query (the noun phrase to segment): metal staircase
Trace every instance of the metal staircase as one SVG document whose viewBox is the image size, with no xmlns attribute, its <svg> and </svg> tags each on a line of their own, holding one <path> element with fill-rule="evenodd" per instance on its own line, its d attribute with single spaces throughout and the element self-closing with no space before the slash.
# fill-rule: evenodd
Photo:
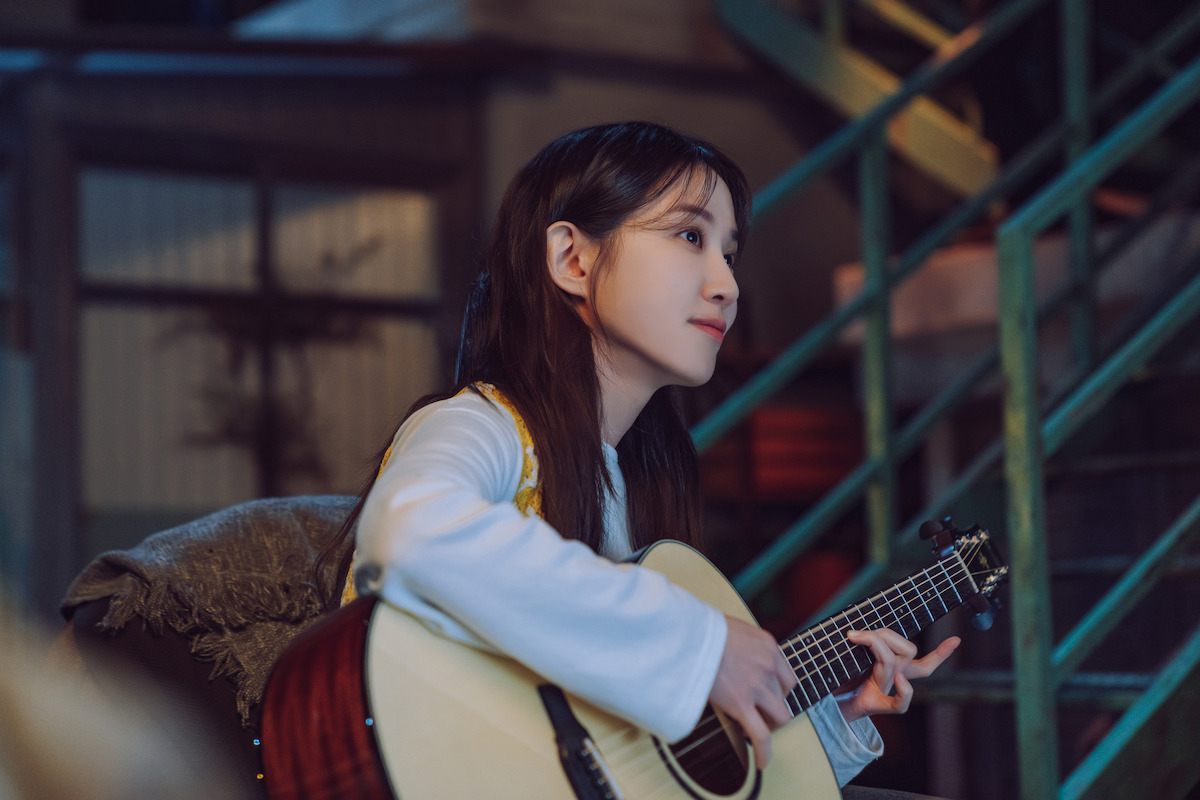
<svg viewBox="0 0 1200 800">
<path fill-rule="evenodd" d="M 825 141 L 755 198 L 758 219 L 814 179 L 854 158 L 858 167 L 864 289 L 802 336 L 692 429 L 699 450 L 705 450 L 811 365 L 853 322 L 866 322 L 859 355 L 866 457 L 840 484 L 814 504 L 735 577 L 742 595 L 755 598 L 844 514 L 859 503 L 865 508 L 867 561 L 860 571 L 815 617 L 825 616 L 903 572 L 916 548 L 919 523 L 962 507 L 969 492 L 1002 473 L 1010 566 L 1011 668 L 962 674 L 947 682 L 944 695 L 984 696 L 1014 705 L 1019 794 L 1022 798 L 1183 797 L 1200 779 L 1189 720 L 1200 707 L 1200 616 L 1185 610 L 1176 623 L 1182 638 L 1165 646 L 1164 667 L 1123 681 L 1121 676 L 1080 670 L 1200 535 L 1200 498 L 1128 562 L 1121 575 L 1079 620 L 1055 619 L 1045 466 L 1180 334 L 1200 317 L 1200 253 L 1173 253 L 1173 277 L 1148 315 L 1129 313 L 1116 326 L 1101 321 L 1097 288 L 1121 253 L 1179 203 L 1194 200 L 1200 156 L 1194 152 L 1161 178 L 1145 207 L 1099 243 L 1091 198 L 1098 187 L 1200 105 L 1200 7 L 1186 5 L 1153 37 L 1132 48 L 1122 39 L 1125 60 L 1094 86 L 1090 81 L 1092 7 L 1083 0 L 1059 1 L 1062 115 L 947 216 L 900 253 L 891 244 L 888 219 L 890 133 L 915 102 L 999 45 L 1050 0 L 1012 0 L 946 43 L 898 88 Z M 1004 202 L 1016 208 L 995 231 L 999 297 L 997 340 L 961 369 L 957 377 L 898 425 L 891 388 L 896 349 L 890 314 L 895 291 L 956 235 Z M 916 513 L 901 520 L 897 484 L 901 464 L 923 446 L 938 425 L 999 378 L 1003 416 L 995 421 L 998 436 Z M 802 42 L 774 10 L 755 0 L 717 0 L 722 15 L 748 42 L 763 43 L 771 59 L 785 62 L 784 41 Z M 1059 709 L 1067 701 L 1122 710 L 1112 729 L 1082 758 L 1059 758 Z M 1064 281 L 1038 290 L 1035 245 L 1052 226 L 1064 233 L 1070 268 Z M 1049 375 L 1039 361 L 1047 351 L 1046 320 L 1066 318 L 1059 348 L 1067 353 L 1066 366 Z M 1149 97 L 1131 90 L 1154 83 Z M 1067 631 L 1055 640 L 1055 623 Z"/>
<path fill-rule="evenodd" d="M 798 18 L 771 4 L 736 0 L 718 0 L 716 5 L 724 22 L 762 55 L 849 118 L 866 113 L 900 88 L 902 79 L 864 53 L 847 44 L 841 36 L 840 3 L 826 3 L 822 35 Z M 931 98 L 920 96 L 889 121 L 887 134 L 890 146 L 947 188 L 961 196 L 970 196 L 994 180 L 999 163 L 996 147 L 981 136 L 977 130 Z M 884 18 L 945 56 L 956 41 L 946 30 L 896 0 L 872 0 L 868 4 Z"/>
</svg>

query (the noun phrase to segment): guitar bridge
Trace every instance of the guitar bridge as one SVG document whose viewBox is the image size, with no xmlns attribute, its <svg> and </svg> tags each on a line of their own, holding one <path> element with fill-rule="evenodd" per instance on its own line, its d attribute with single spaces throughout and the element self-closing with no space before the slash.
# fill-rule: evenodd
<svg viewBox="0 0 1200 800">
<path fill-rule="evenodd" d="M 578 800 L 624 800 L 624 796 L 617 786 L 602 756 L 587 731 L 575 716 L 562 690 L 552 684 L 543 684 L 537 688 L 555 733 L 560 759 L 566 776 Z"/>
</svg>

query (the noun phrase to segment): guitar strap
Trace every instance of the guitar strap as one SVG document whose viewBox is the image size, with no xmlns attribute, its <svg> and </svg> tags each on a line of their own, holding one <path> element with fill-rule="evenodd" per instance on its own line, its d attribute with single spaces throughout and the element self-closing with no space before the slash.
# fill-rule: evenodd
<svg viewBox="0 0 1200 800">
<path fill-rule="evenodd" d="M 495 385 L 480 382 L 460 391 L 459 395 L 474 389 L 492 402 L 508 410 L 514 421 L 522 448 L 522 473 L 512 503 L 525 516 L 542 515 L 542 500 L 538 464 L 533 439 L 522 417 L 512 402 Z M 355 587 L 354 576 L 357 560 L 357 552 L 354 553 L 344 584 L 340 605 L 345 606 L 357 599 L 358 593 Z M 382 459 L 377 477 L 382 473 L 390 458 L 393 448 L 389 446 Z"/>
<path fill-rule="evenodd" d="M 551 684 L 540 684 L 538 691 L 555 735 L 561 765 L 577 800 L 624 800 L 622 795 L 590 735 L 574 714 L 565 695 L 559 687 Z"/>
</svg>

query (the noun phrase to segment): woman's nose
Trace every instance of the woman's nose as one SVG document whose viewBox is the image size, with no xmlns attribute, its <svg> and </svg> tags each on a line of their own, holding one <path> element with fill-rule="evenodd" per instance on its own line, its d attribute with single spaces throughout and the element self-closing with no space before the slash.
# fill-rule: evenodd
<svg viewBox="0 0 1200 800">
<path fill-rule="evenodd" d="M 723 306 L 728 306 L 737 301 L 739 294 L 739 289 L 731 268 L 722 254 L 718 265 L 714 265 L 714 270 L 705 288 L 706 299 Z"/>
</svg>

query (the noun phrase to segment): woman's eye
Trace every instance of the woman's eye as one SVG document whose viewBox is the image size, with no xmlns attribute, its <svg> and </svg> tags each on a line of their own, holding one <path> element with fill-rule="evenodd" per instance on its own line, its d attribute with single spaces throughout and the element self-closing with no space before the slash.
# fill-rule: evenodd
<svg viewBox="0 0 1200 800">
<path fill-rule="evenodd" d="M 736 258 L 736 253 L 729 253 L 724 255 L 724 260 L 728 267 L 732 270 L 735 266 Z"/>
<path fill-rule="evenodd" d="M 697 231 L 693 230 L 689 230 L 681 233 L 680 235 L 689 243 L 695 245 L 701 245 L 703 240 L 701 234 Z"/>
</svg>

